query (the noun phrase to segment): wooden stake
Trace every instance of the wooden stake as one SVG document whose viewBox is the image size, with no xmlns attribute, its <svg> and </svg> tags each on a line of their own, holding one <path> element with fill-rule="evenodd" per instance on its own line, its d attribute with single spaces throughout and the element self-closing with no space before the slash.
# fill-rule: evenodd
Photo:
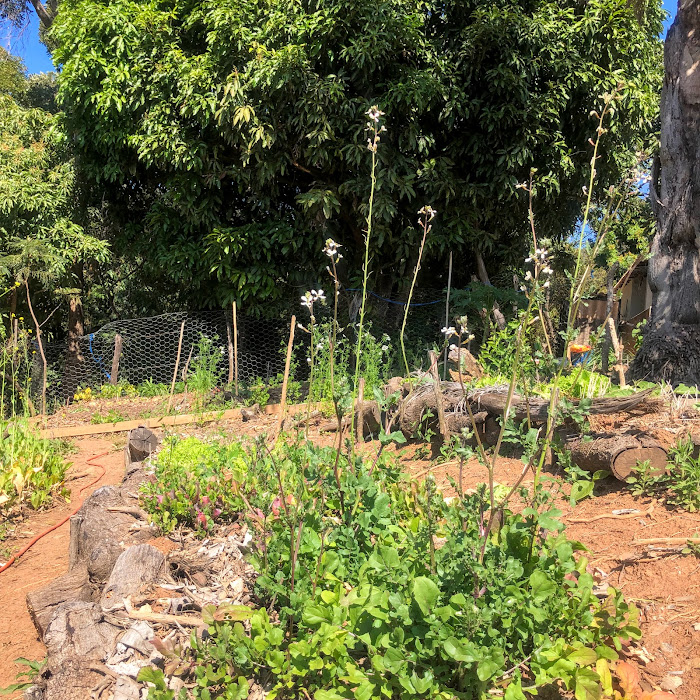
<svg viewBox="0 0 700 700">
<path fill-rule="evenodd" d="M 233 319 L 233 326 L 234 358 L 234 388 L 235 396 L 238 396 L 238 339 L 237 316 L 237 305 L 235 300 L 232 305 Z"/>
<path fill-rule="evenodd" d="M 290 331 L 287 349 L 281 397 L 281 409 L 278 427 L 278 432 L 282 431 L 284 422 L 286 415 L 286 402 L 288 381 L 296 324 L 296 318 L 294 314 L 291 319 Z"/>
<path fill-rule="evenodd" d="M 18 320 L 16 317 L 13 321 L 13 341 L 15 352 L 18 348 Z"/>
<path fill-rule="evenodd" d="M 176 360 L 171 386 L 170 394 L 167 407 L 167 411 L 170 412 L 175 387 L 181 354 L 186 318 L 181 325 Z"/>
<path fill-rule="evenodd" d="M 625 388 L 626 384 L 623 366 L 623 354 L 624 346 L 620 342 L 617 335 L 613 318 L 608 318 L 608 326 L 609 328 L 614 351 L 617 359 L 617 363 L 616 367 L 619 377 L 619 384 L 621 388 Z"/>
<path fill-rule="evenodd" d="M 445 327 L 449 327 L 449 308 L 451 285 L 453 257 L 452 252 L 450 252 L 448 271 L 448 280 L 446 304 L 445 315 Z M 448 357 L 449 349 L 446 344 L 444 352 L 444 357 L 443 380 L 446 380 L 448 365 Z"/>
<path fill-rule="evenodd" d="M 440 383 L 438 368 L 438 358 L 435 352 L 431 350 L 428 354 L 430 366 L 430 373 L 433 379 L 440 433 L 446 441 L 449 437 L 449 432 L 447 428 L 443 400 Z"/>
<path fill-rule="evenodd" d="M 233 334 L 231 322 L 225 313 L 227 335 L 228 357 L 228 383 L 229 387 L 233 383 L 234 377 L 234 352 L 232 336 Z"/>
<path fill-rule="evenodd" d="M 360 377 L 358 385 L 358 393 L 357 402 L 355 407 L 356 413 L 356 418 L 355 441 L 358 442 L 364 438 L 364 399 L 365 377 Z"/>
<path fill-rule="evenodd" d="M 115 385 L 117 384 L 118 380 L 119 362 L 122 349 L 122 338 L 120 334 L 116 334 L 114 342 L 114 351 L 110 379 L 110 384 Z"/>
</svg>

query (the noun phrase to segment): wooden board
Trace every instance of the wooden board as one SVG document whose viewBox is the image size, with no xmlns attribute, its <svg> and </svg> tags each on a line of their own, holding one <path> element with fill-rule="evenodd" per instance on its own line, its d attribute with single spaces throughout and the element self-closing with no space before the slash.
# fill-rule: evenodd
<svg viewBox="0 0 700 700">
<path fill-rule="evenodd" d="M 161 418 L 141 419 L 111 423 L 83 425 L 41 430 L 39 434 L 41 438 L 59 438 L 76 437 L 133 430 L 139 427 L 156 428 L 183 425 L 198 422 L 211 422 L 219 420 L 241 419 L 241 408 L 235 408 L 222 411 L 212 411 L 208 412 L 173 416 L 165 416 Z M 262 413 L 269 415 L 276 415 L 281 411 L 280 403 L 264 406 Z M 289 411 L 305 409 L 307 404 L 288 407 Z"/>
</svg>

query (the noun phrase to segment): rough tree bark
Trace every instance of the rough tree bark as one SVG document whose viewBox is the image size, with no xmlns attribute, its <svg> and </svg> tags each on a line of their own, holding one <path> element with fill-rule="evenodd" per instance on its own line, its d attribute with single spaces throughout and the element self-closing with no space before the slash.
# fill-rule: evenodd
<svg viewBox="0 0 700 700">
<path fill-rule="evenodd" d="M 656 200 L 658 225 L 649 266 L 649 283 L 653 294 L 651 318 L 643 343 L 632 367 L 633 377 L 689 384 L 700 384 L 700 0 L 679 0 L 677 15 L 665 41 L 665 74 L 661 100 L 661 132 L 658 191 L 652 182 L 652 200 Z"/>
</svg>

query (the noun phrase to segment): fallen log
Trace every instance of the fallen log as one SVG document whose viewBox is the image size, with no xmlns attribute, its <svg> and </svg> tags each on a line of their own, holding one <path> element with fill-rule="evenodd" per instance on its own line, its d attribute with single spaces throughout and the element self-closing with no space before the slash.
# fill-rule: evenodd
<svg viewBox="0 0 700 700">
<path fill-rule="evenodd" d="M 55 579 L 45 587 L 31 592 L 26 595 L 26 602 L 31 617 L 39 634 L 42 639 L 51 619 L 59 606 L 63 604 L 80 601 L 89 602 L 93 600 L 93 588 L 90 583 L 86 566 L 79 566 L 68 573 Z"/>
<path fill-rule="evenodd" d="M 637 435 L 629 433 L 617 435 L 602 435 L 588 439 L 575 439 L 567 441 L 566 448 L 570 451 L 573 463 L 586 471 L 608 470 L 618 479 L 624 481 L 631 475 L 633 470 L 639 463 L 648 461 L 655 473 L 660 474 L 666 471 L 667 465 L 667 451 L 659 443 L 649 436 L 642 434 Z"/>
<path fill-rule="evenodd" d="M 648 389 L 628 396 L 595 398 L 591 400 L 589 413 L 596 415 L 615 413 L 631 410 L 640 404 L 650 396 L 652 390 Z M 526 399 L 516 394 L 512 397 L 510 413 L 516 420 L 524 420 L 529 416 L 530 420 L 536 422 L 546 422 L 548 416 L 549 400 L 535 397 Z M 468 393 L 468 397 L 470 401 L 476 402 L 479 407 L 495 415 L 503 415 L 507 401 L 507 393 L 500 391 L 488 391 L 483 389 Z M 574 400 L 573 404 L 578 405 L 578 401 Z"/>
</svg>

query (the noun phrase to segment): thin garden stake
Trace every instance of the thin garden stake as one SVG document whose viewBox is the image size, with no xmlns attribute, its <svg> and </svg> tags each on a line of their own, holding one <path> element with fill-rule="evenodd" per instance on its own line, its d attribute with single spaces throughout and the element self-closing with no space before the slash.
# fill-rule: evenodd
<svg viewBox="0 0 700 700">
<path fill-rule="evenodd" d="M 175 387 L 181 354 L 184 332 L 186 321 L 186 319 L 182 321 L 179 338 L 178 347 L 175 366 L 172 380 L 170 394 L 168 402 L 167 411 L 170 412 Z"/>
<path fill-rule="evenodd" d="M 237 305 L 235 300 L 232 305 L 233 321 L 234 362 L 234 388 L 235 396 L 238 397 L 238 339 L 237 316 Z"/>
<path fill-rule="evenodd" d="M 295 331 L 296 323 L 296 316 L 292 315 L 290 328 L 290 332 L 285 362 L 285 367 L 282 387 L 280 415 L 278 426 L 278 432 L 282 431 L 286 413 L 286 402 L 288 382 Z"/>
<path fill-rule="evenodd" d="M 450 251 L 448 271 L 448 280 L 445 315 L 445 327 L 449 327 L 449 308 L 451 285 L 452 275 L 453 255 Z M 443 380 L 446 380 L 447 375 L 448 357 L 449 349 L 447 343 L 444 352 L 444 359 Z M 461 363 L 461 356 L 458 357 L 458 362 Z"/>
</svg>

